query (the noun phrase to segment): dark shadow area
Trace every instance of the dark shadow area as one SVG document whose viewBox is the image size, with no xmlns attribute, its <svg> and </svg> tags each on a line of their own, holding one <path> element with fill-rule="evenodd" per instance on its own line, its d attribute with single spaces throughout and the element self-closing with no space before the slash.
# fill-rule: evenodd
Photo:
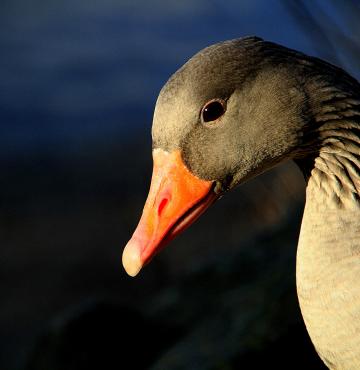
<svg viewBox="0 0 360 370">
<path fill-rule="evenodd" d="M 73 370 L 99 369 L 104 368 L 109 370 L 123 368 L 146 369 L 162 351 L 171 345 L 180 335 L 179 329 L 171 328 L 143 317 L 140 313 L 125 307 L 103 303 L 99 303 L 79 308 L 74 312 L 59 318 L 48 333 L 39 340 L 25 369 L 32 370 L 45 370 L 49 369 L 58 370 L 66 369 Z"/>
<path fill-rule="evenodd" d="M 233 363 L 234 369 L 263 369 L 267 367 L 271 367 L 281 370 L 287 370 L 291 365 L 291 369 L 296 370 L 326 370 L 327 368 L 318 356 L 317 356 L 314 348 L 303 324 L 299 323 L 291 327 L 290 326 L 281 338 L 277 341 L 273 343 L 269 343 L 266 348 L 259 351 L 254 351 L 238 358 Z"/>
</svg>

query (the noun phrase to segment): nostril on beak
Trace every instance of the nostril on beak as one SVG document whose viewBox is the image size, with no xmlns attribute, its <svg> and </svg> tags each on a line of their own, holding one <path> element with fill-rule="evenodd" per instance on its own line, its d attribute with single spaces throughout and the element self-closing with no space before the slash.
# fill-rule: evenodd
<svg viewBox="0 0 360 370">
<path fill-rule="evenodd" d="M 158 216 L 160 216 L 167 204 L 169 200 L 168 198 L 163 198 L 160 203 L 158 207 Z"/>
</svg>

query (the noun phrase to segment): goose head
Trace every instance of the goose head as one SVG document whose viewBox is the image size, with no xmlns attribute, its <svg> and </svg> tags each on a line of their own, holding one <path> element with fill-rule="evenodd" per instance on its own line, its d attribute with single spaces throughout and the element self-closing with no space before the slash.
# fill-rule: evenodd
<svg viewBox="0 0 360 370">
<path fill-rule="evenodd" d="M 152 130 L 153 148 L 153 174 L 149 193 L 140 222 L 123 252 L 123 265 L 129 275 L 135 276 L 146 263 L 170 241 L 193 222 L 212 204 L 227 191 L 270 168 L 287 158 L 299 158 L 309 153 L 305 131 L 312 118 L 310 110 L 316 106 L 316 96 L 309 94 L 314 69 L 317 63 L 315 59 L 255 37 L 228 41 L 205 48 L 193 57 L 172 76 L 161 90 L 155 107 Z"/>
</svg>

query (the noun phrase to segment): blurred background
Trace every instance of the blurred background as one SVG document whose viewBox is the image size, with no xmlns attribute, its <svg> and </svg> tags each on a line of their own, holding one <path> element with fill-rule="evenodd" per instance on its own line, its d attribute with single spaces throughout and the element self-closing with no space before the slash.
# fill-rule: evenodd
<svg viewBox="0 0 360 370">
<path fill-rule="evenodd" d="M 129 278 L 121 267 L 121 254 L 138 221 L 150 182 L 151 168 L 151 125 L 153 108 L 159 91 L 170 75 L 197 51 L 215 42 L 247 35 L 255 35 L 325 59 L 345 68 L 356 77 L 360 78 L 360 7 L 357 1 L 215 0 L 100 0 L 2 0 L 0 6 L 0 159 L 1 165 L 0 180 L 0 370 L 136 369 L 171 370 L 260 369 L 273 366 L 278 369 L 324 369 L 307 336 L 298 308 L 295 285 L 295 256 L 304 198 L 304 180 L 295 165 L 288 163 L 251 181 L 220 201 L 160 255 L 135 279 Z"/>
</svg>

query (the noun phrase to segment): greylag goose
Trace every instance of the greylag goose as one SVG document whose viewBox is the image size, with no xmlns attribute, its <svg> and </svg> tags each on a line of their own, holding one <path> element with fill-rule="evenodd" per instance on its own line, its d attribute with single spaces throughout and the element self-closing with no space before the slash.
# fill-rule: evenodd
<svg viewBox="0 0 360 370">
<path fill-rule="evenodd" d="M 153 145 L 153 174 L 149 193 L 139 224 L 123 252 L 123 264 L 128 274 L 134 277 L 146 263 L 170 241 L 193 222 L 213 203 L 228 190 L 288 159 L 294 160 L 303 172 L 306 182 L 306 200 L 297 252 L 297 290 L 302 314 L 309 334 L 320 357 L 330 369 L 360 370 L 360 86 L 358 82 L 343 70 L 321 60 L 255 37 L 227 41 L 210 46 L 196 54 L 170 78 L 160 92 L 155 108 L 152 131 Z"/>
</svg>

